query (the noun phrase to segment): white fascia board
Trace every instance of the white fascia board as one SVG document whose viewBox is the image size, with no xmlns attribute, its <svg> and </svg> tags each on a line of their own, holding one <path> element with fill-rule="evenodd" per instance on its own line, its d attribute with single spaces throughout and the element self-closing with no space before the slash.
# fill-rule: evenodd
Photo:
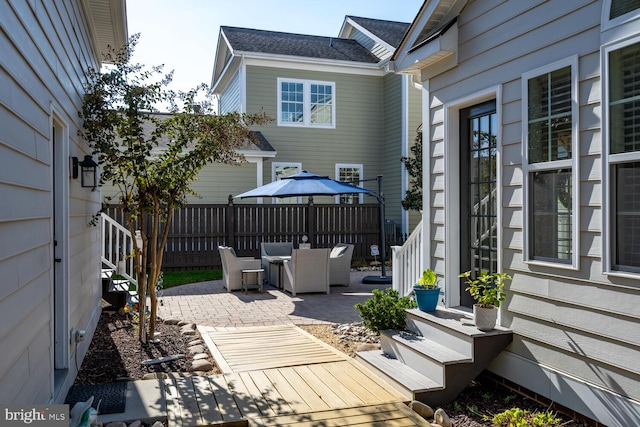
<svg viewBox="0 0 640 427">
<path fill-rule="evenodd" d="M 402 73 L 413 74 L 420 70 L 423 70 L 439 62 L 444 58 L 457 53 L 458 47 L 458 26 L 455 22 L 445 33 L 439 36 L 422 46 L 401 56 L 393 62 L 395 72 Z"/>
<path fill-rule="evenodd" d="M 348 61 L 322 60 L 315 58 L 307 58 L 268 54 L 257 54 L 252 52 L 250 53 L 243 53 L 243 56 L 245 65 L 280 68 L 285 68 L 298 70 L 313 71 L 376 76 L 384 76 L 384 69 L 378 64 L 371 64 L 355 63 Z"/>
<path fill-rule="evenodd" d="M 395 48 L 372 33 L 360 25 L 356 22 L 348 18 L 347 20 L 352 27 L 358 30 L 376 42 L 384 47 L 392 53 L 395 52 Z"/>
<path fill-rule="evenodd" d="M 242 154 L 247 160 L 251 159 L 262 158 L 275 158 L 277 154 L 277 151 L 269 151 L 269 152 L 254 150 L 237 150 L 237 153 Z"/>
</svg>

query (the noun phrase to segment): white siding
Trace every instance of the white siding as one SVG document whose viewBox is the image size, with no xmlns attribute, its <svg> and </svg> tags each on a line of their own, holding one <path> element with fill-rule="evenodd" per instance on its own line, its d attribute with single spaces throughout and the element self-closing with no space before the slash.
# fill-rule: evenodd
<svg viewBox="0 0 640 427">
<path fill-rule="evenodd" d="M 89 66 L 98 67 L 81 5 L 77 0 L 54 1 L 0 2 L 0 158 L 0 242 L 0 275 L 2 279 L 0 290 L 0 346 L 3 350 L 0 366 L 0 403 L 43 403 L 63 400 L 70 384 L 75 377 L 74 348 L 69 348 L 67 376 L 57 386 L 60 395 L 54 395 L 53 280 L 53 158 L 60 157 L 63 176 L 68 177 L 68 156 L 81 157 L 89 151 L 86 143 L 77 136 L 81 124 L 77 114 L 81 105 L 83 73 Z M 88 226 L 89 220 L 99 207 L 99 192 L 80 187 L 80 181 L 66 178 L 55 195 L 60 198 L 65 186 L 68 198 L 63 202 L 68 234 L 58 237 L 59 244 L 68 250 L 59 266 L 65 265 L 68 276 L 64 280 L 68 289 L 68 328 L 87 329 L 89 338 L 79 347 L 78 363 L 85 353 L 99 315 L 100 287 L 99 279 L 100 259 L 97 228 Z M 54 110 L 58 121 L 67 128 L 55 147 L 63 152 L 53 153 L 52 124 Z"/>
</svg>

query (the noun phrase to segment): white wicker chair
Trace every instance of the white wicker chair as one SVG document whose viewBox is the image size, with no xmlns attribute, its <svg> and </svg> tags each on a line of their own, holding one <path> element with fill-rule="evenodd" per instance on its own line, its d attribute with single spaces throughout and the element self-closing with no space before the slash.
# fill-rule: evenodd
<svg viewBox="0 0 640 427">
<path fill-rule="evenodd" d="M 329 249 L 305 249 L 301 250 L 293 250 L 291 260 L 284 262 L 283 287 L 285 291 L 290 291 L 293 297 L 298 293 L 308 293 L 317 292 L 330 293 L 329 276 Z"/>
<path fill-rule="evenodd" d="M 354 248 L 352 244 L 339 243 L 331 250 L 330 257 L 330 285 L 341 285 L 348 286 L 350 282 L 350 277 L 352 256 Z"/>
<path fill-rule="evenodd" d="M 271 266 L 264 256 L 291 256 L 293 248 L 293 243 L 289 242 L 261 242 L 261 250 L 262 268 L 264 269 L 265 281 L 271 284 L 278 282 L 275 276 L 278 272 L 278 268 L 272 270 Z"/>
<path fill-rule="evenodd" d="M 233 248 L 222 246 L 218 247 L 223 267 L 223 280 L 228 292 L 235 290 L 240 290 L 242 287 L 242 270 L 249 269 L 262 269 L 261 260 L 248 257 L 237 257 Z M 259 283 L 251 283 L 255 285 Z"/>
</svg>

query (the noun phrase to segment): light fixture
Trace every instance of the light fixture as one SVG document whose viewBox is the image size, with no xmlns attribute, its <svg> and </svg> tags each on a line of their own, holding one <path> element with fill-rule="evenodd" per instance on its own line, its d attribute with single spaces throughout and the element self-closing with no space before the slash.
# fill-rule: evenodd
<svg viewBox="0 0 640 427">
<path fill-rule="evenodd" d="M 73 179 L 77 179 L 79 174 L 78 166 L 80 166 L 81 182 L 81 186 L 87 188 L 97 188 L 97 168 L 98 164 L 93 160 L 91 155 L 85 155 L 83 160 L 79 161 L 77 157 L 72 157 L 72 175 Z"/>
</svg>

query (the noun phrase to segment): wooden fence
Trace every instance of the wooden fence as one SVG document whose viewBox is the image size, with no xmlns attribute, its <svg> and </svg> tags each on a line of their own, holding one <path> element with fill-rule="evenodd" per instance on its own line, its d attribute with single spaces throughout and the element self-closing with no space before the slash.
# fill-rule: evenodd
<svg viewBox="0 0 640 427">
<path fill-rule="evenodd" d="M 170 229 L 164 255 L 163 271 L 222 268 L 217 246 L 222 245 L 234 247 L 238 256 L 260 257 L 260 242 L 292 241 L 295 248 L 305 234 L 313 248 L 330 248 L 339 242 L 354 244 L 354 259 L 371 259 L 370 245 L 380 245 L 380 223 L 379 204 L 349 205 L 323 204 L 230 204 L 225 205 L 217 204 L 192 204 L 174 212 L 173 220 L 167 225 Z M 116 206 L 110 206 L 105 209 L 106 214 L 125 226 L 125 219 L 122 210 Z M 397 242 L 395 228 L 387 225 L 387 248 Z"/>
</svg>

